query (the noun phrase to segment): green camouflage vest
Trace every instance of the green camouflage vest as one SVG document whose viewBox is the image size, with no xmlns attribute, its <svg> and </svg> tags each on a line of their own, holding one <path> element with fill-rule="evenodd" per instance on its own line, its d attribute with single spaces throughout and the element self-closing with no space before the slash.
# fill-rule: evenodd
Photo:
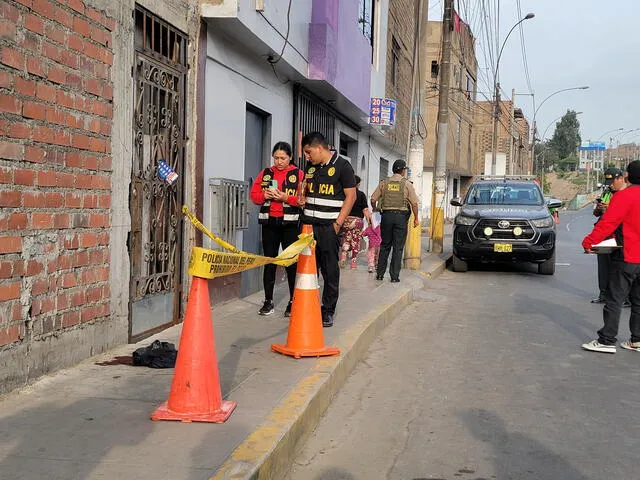
<svg viewBox="0 0 640 480">
<path fill-rule="evenodd" d="M 407 203 L 405 199 L 405 187 L 407 180 L 403 178 L 399 181 L 394 181 L 388 180 L 383 182 L 381 189 L 381 210 L 408 210 Z"/>
</svg>

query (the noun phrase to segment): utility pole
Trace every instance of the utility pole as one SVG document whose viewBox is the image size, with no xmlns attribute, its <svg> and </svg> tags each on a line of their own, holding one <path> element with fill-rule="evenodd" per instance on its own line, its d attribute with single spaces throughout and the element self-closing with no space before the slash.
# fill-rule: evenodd
<svg viewBox="0 0 640 480">
<path fill-rule="evenodd" d="M 412 120 L 413 128 L 410 127 L 408 147 L 408 165 L 411 170 L 411 180 L 419 199 L 419 206 L 418 211 L 422 212 L 423 200 L 424 147 L 425 139 L 420 135 L 421 123 L 421 116 L 424 111 L 425 100 L 424 95 L 424 86 L 427 76 L 427 10 L 425 6 L 426 0 L 417 0 L 416 42 L 414 46 L 414 60 L 412 92 Z M 413 228 L 413 222 L 410 222 L 405 247 L 405 268 L 416 270 L 420 268 L 422 248 L 421 236 L 422 230 L 421 225 Z"/>
<path fill-rule="evenodd" d="M 532 130 L 531 147 L 530 145 L 531 151 L 531 159 L 529 163 L 529 168 L 527 174 L 530 175 L 535 174 L 536 166 L 535 146 L 536 126 L 536 122 L 534 117 L 532 124 Z M 534 105 L 535 107 L 535 102 Z M 534 116 L 535 117 L 535 113 Z"/>
<path fill-rule="evenodd" d="M 515 151 L 514 142 L 515 133 L 514 135 L 515 113 L 515 87 L 512 91 L 511 103 L 510 120 L 510 150 L 509 159 L 510 163 L 509 168 L 509 174 L 514 175 L 514 155 Z"/>
<path fill-rule="evenodd" d="M 494 110 L 493 127 L 492 146 L 492 150 L 491 175 L 496 176 L 497 150 L 498 121 L 500 110 L 500 83 L 496 81 L 495 97 Z"/>
<path fill-rule="evenodd" d="M 431 213 L 431 252 L 438 253 L 443 252 L 444 230 L 444 208 L 446 185 L 447 148 L 448 140 L 449 116 L 449 101 L 451 66 L 451 42 L 453 26 L 453 0 L 444 0 L 442 57 L 440 71 L 439 95 L 438 128 L 436 155 L 436 162 L 434 176 L 434 192 Z"/>
</svg>

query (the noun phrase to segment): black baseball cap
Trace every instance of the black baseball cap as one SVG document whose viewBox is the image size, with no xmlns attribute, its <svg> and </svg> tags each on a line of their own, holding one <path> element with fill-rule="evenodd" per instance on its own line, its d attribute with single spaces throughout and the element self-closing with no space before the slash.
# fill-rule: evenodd
<svg viewBox="0 0 640 480">
<path fill-rule="evenodd" d="M 606 185 L 610 185 L 613 181 L 616 178 L 624 176 L 624 172 L 621 169 L 613 167 L 610 167 L 605 170 L 604 175 L 604 184 Z"/>
<path fill-rule="evenodd" d="M 407 164 L 404 160 L 398 159 L 393 164 L 392 169 L 393 173 L 399 173 L 403 171 L 403 170 L 407 168 Z"/>
</svg>

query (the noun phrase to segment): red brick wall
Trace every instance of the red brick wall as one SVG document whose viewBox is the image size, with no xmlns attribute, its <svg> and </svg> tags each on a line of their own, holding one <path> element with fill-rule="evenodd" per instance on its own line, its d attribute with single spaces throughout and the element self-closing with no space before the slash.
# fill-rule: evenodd
<svg viewBox="0 0 640 480">
<path fill-rule="evenodd" d="M 78 0 L 0 0 L 0 347 L 73 328 L 85 322 L 99 321 L 109 318 L 109 236 L 111 197 L 111 155 L 112 95 L 111 68 L 113 61 L 112 40 L 113 20 Z"/>
</svg>

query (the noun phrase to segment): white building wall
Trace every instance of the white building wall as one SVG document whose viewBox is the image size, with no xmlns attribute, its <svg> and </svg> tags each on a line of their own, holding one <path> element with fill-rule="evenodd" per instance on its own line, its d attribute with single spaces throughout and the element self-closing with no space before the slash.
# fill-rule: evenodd
<svg viewBox="0 0 640 480">
<path fill-rule="evenodd" d="M 605 154 L 605 150 L 579 150 L 579 168 L 583 170 L 589 168 L 593 170 L 602 171 L 604 170 Z"/>
<path fill-rule="evenodd" d="M 283 84 L 275 77 L 269 65 L 241 49 L 236 43 L 216 34 L 209 28 L 207 51 L 206 80 L 205 147 L 204 178 L 204 220 L 206 225 L 211 217 L 209 209 L 209 178 L 220 177 L 240 180 L 244 179 L 245 146 L 245 117 L 247 104 L 254 106 L 270 115 L 270 127 L 267 139 L 269 150 L 276 141 L 292 142 L 293 120 L 293 92 L 291 83 Z M 271 158 L 264 158 L 264 166 L 269 166 Z M 239 233 L 237 246 L 241 249 L 241 237 Z"/>
<path fill-rule="evenodd" d="M 245 47 L 237 40 L 228 38 L 221 30 L 229 29 L 232 21 L 240 28 L 247 27 L 264 45 L 266 49 L 280 54 L 283 44 L 282 36 L 287 29 L 287 2 L 265 1 L 265 12 L 255 10 L 255 0 L 226 0 L 218 4 L 203 5 L 202 15 L 214 19 L 209 28 L 207 49 L 204 190 L 204 215 L 205 223 L 212 217 L 209 208 L 209 178 L 220 177 L 235 179 L 244 179 L 245 110 L 248 103 L 271 115 L 270 128 L 270 146 L 280 140 L 291 142 L 293 113 L 293 83 L 282 84 L 274 75 L 266 59 L 260 56 L 264 51 L 255 52 Z M 356 131 L 338 121 L 336 127 L 336 140 L 342 131 L 358 142 L 350 156 L 354 171 L 362 178 L 361 189 L 369 197 L 380 181 L 380 156 L 389 162 L 389 173 L 394 160 L 405 157 L 404 145 L 390 148 L 384 142 L 384 131 Z M 306 77 L 308 73 L 308 40 L 312 6 L 310 2 L 292 2 L 290 20 L 289 43 L 281 60 Z M 371 76 L 371 97 L 385 97 L 388 18 L 389 0 L 374 0 L 376 11 L 374 30 L 374 55 Z M 236 243 L 241 248 L 241 233 Z M 265 158 L 265 166 L 270 163 L 270 158 Z"/>
<path fill-rule="evenodd" d="M 430 221 L 431 217 L 433 180 L 433 168 L 425 168 L 423 171 L 423 185 L 422 189 L 423 195 L 423 202 L 421 214 L 423 219 L 423 226 L 426 226 L 425 221 Z M 447 220 L 453 219 L 457 213 L 457 207 L 450 206 L 450 201 L 454 196 L 454 178 L 448 170 L 446 173 L 445 194 L 443 198 L 443 204 L 438 206 L 444 210 L 445 218 Z M 458 197 L 460 194 L 460 181 L 458 177 Z"/>
<path fill-rule="evenodd" d="M 264 2 L 264 11 L 256 11 L 256 0 L 225 0 L 221 2 L 206 3 L 201 6 L 202 17 L 217 18 L 222 22 L 231 22 L 236 18 L 245 26 L 273 52 L 277 55 L 281 53 L 284 43 L 283 36 L 287 30 L 287 11 L 289 2 L 268 0 Z M 308 72 L 308 51 L 309 25 L 311 21 L 312 1 L 292 1 L 289 18 L 290 22 L 288 41 L 289 45 L 284 49 L 283 60 L 296 69 L 299 74 L 306 76 Z"/>
<path fill-rule="evenodd" d="M 454 197 L 454 178 L 448 171 L 447 176 L 446 185 L 447 185 L 444 199 L 445 205 L 443 206 L 445 213 L 445 219 L 450 220 L 454 218 L 457 212 L 457 207 L 455 207 L 450 204 L 450 200 Z M 458 186 L 459 184 L 459 178 L 458 180 Z"/>
<path fill-rule="evenodd" d="M 507 174 L 506 169 L 506 154 L 497 152 L 496 157 L 495 175 L 499 176 L 503 176 Z M 492 175 L 492 153 L 485 153 L 484 175 Z"/>
<path fill-rule="evenodd" d="M 370 136 L 365 132 L 360 132 L 358 140 L 358 157 L 352 163 L 356 174 L 361 177 L 361 181 L 360 190 L 364 192 L 367 196 L 368 199 L 373 190 L 371 187 L 370 178 L 370 154 L 369 150 L 370 142 Z"/>
<path fill-rule="evenodd" d="M 392 175 L 392 166 L 394 161 L 400 158 L 404 158 L 404 154 L 397 149 L 399 148 L 393 148 L 384 143 L 377 134 L 375 134 L 370 136 L 369 147 L 369 182 L 371 194 L 373 192 L 381 180 L 380 175 L 380 159 L 383 158 L 388 161 L 388 169 L 387 176 Z"/>
<path fill-rule="evenodd" d="M 423 220 L 423 226 L 425 219 L 430 219 L 431 215 L 432 196 L 433 180 L 433 170 L 424 168 L 423 173 L 422 198 L 423 199 L 422 206 L 421 217 Z"/>
<path fill-rule="evenodd" d="M 371 97 L 385 97 L 387 58 L 387 51 L 389 0 L 375 0 L 375 6 L 374 44 L 373 57 L 373 61 L 371 75 Z"/>
</svg>

